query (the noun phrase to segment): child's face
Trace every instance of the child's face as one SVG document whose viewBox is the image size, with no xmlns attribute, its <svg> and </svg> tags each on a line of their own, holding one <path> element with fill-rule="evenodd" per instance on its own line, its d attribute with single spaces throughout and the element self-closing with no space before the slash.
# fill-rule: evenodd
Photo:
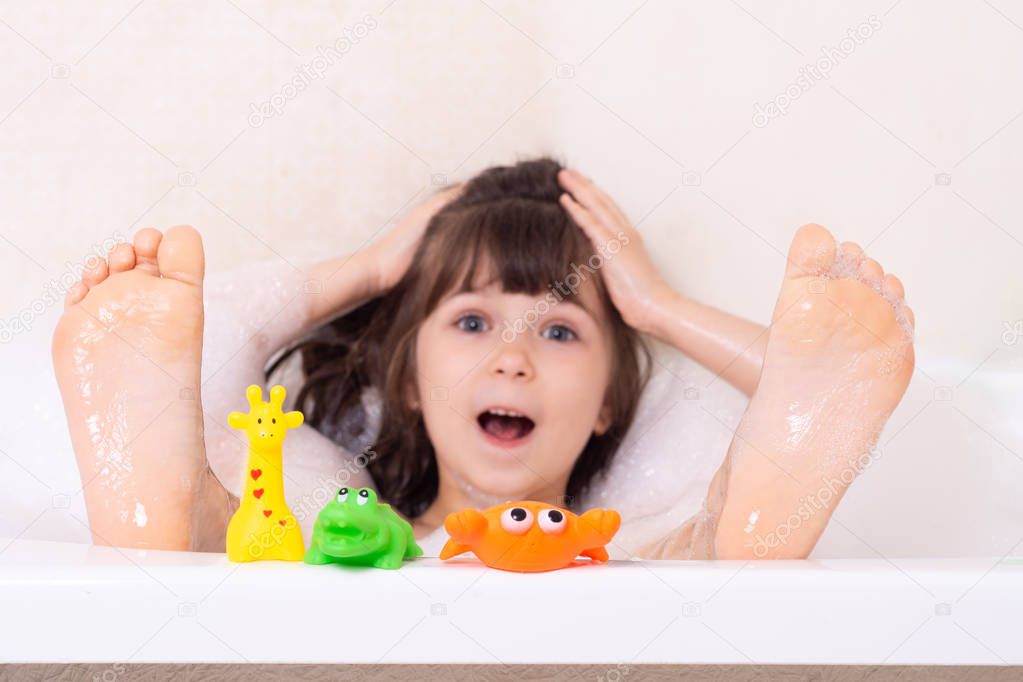
<svg viewBox="0 0 1023 682">
<path fill-rule="evenodd" d="M 611 369 L 611 334 L 592 281 L 586 281 L 576 294 L 552 305 L 556 297 L 503 293 L 498 283 L 444 298 L 418 330 L 416 352 L 418 399 L 442 475 L 453 476 L 482 493 L 506 499 L 562 494 L 574 463 L 592 434 L 605 432 L 610 424 L 604 400 Z M 516 413 L 521 417 L 496 415 L 493 410 Z"/>
</svg>

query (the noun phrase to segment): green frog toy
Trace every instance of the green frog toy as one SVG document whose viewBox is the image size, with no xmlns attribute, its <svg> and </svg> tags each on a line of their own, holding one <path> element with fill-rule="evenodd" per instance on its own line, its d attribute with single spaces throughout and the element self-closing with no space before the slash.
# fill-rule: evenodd
<svg viewBox="0 0 1023 682">
<path fill-rule="evenodd" d="M 378 503 L 376 492 L 369 488 L 354 489 L 342 487 L 333 500 L 327 503 L 316 519 L 310 545 L 304 556 L 304 562 L 308 564 L 321 564 L 334 563 L 390 569 L 399 569 L 404 559 L 411 559 L 422 555 L 424 551 L 416 544 L 411 525 L 403 519 L 387 504 Z"/>
</svg>

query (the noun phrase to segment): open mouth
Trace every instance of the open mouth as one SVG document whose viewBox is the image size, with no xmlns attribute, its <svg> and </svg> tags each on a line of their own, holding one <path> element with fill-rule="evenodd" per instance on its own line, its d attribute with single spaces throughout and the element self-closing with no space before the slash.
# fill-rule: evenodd
<svg viewBox="0 0 1023 682">
<path fill-rule="evenodd" d="M 504 444 L 513 444 L 525 438 L 533 431 L 535 424 L 532 419 L 521 413 L 500 408 L 492 408 L 483 412 L 478 416 L 477 420 L 482 430 L 495 441 Z"/>
<path fill-rule="evenodd" d="M 353 552 L 360 552 L 371 538 L 358 527 L 350 525 L 332 525 L 324 529 L 326 530 L 319 542 L 323 550 L 332 555 L 339 556 L 346 556 Z"/>
<path fill-rule="evenodd" d="M 336 526 L 330 529 L 334 535 L 348 539 L 354 539 L 361 538 L 364 533 L 360 528 L 348 525 Z"/>
</svg>

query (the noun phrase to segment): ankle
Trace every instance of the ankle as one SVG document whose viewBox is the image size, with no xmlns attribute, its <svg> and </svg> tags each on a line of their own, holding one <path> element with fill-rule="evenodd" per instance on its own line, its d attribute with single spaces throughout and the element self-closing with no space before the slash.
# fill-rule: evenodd
<svg viewBox="0 0 1023 682">
<path fill-rule="evenodd" d="M 231 517 L 240 504 L 238 498 L 229 493 L 209 467 L 203 471 L 196 491 L 191 518 L 191 550 L 203 552 L 226 552 L 226 529 Z"/>
</svg>

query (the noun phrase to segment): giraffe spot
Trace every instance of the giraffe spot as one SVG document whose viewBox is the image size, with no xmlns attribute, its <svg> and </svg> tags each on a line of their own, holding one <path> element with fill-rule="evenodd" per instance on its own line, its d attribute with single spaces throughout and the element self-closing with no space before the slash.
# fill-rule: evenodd
<svg viewBox="0 0 1023 682">
<path fill-rule="evenodd" d="M 262 469 L 252 469 L 251 471 L 250 469 L 250 474 L 253 480 L 258 480 L 262 473 Z"/>
<path fill-rule="evenodd" d="M 261 498 L 264 492 L 264 489 L 260 488 L 253 491 L 253 493 L 254 497 L 258 499 Z"/>
<path fill-rule="evenodd" d="M 264 510 L 263 513 L 265 517 L 267 517 L 271 516 L 272 512 L 272 510 Z"/>
</svg>

